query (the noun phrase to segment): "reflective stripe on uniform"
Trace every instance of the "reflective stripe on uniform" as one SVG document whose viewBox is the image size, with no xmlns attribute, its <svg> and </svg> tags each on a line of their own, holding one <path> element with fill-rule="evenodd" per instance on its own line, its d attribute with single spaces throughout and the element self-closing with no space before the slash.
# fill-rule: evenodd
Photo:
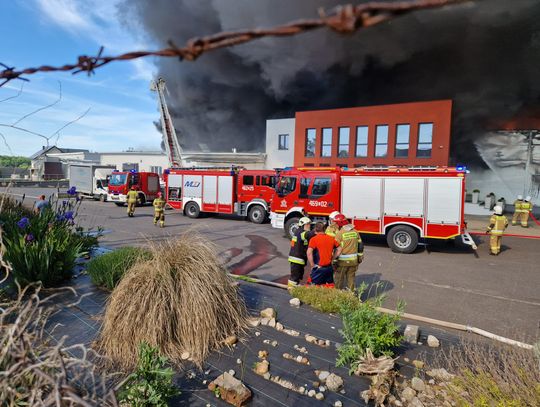
<svg viewBox="0 0 540 407">
<path fill-rule="evenodd" d="M 358 237 L 357 232 L 353 231 L 354 232 L 346 232 L 342 234 L 343 241 L 344 240 L 354 239 Z"/>
<path fill-rule="evenodd" d="M 288 259 L 289 262 L 297 264 L 304 265 L 306 264 L 304 259 L 293 256 L 289 256 Z"/>
<path fill-rule="evenodd" d="M 503 235 L 503 232 L 505 231 L 501 230 L 497 230 L 493 229 L 492 231 L 491 229 L 491 234 L 494 235 Z"/>
<path fill-rule="evenodd" d="M 359 254 L 357 253 L 353 253 L 355 254 L 342 254 L 337 258 L 340 260 L 352 260 L 356 259 Z"/>
</svg>

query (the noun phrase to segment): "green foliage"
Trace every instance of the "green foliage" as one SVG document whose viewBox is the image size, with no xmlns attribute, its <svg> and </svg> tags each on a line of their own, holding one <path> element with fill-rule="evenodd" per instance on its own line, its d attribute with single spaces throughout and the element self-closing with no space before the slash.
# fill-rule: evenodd
<svg viewBox="0 0 540 407">
<path fill-rule="evenodd" d="M 110 290 L 114 289 L 129 268 L 139 260 L 146 260 L 151 258 L 151 253 L 147 249 L 136 247 L 124 247 L 109 253 L 104 254 L 91 260 L 87 265 L 86 269 L 94 284 L 106 288 Z"/>
<path fill-rule="evenodd" d="M 168 361 L 166 357 L 160 356 L 157 349 L 143 342 L 139 347 L 139 358 L 136 371 L 128 377 L 127 381 L 119 395 L 119 400 L 128 404 L 132 407 L 149 407 L 153 406 L 166 407 L 168 400 L 179 393 L 178 389 L 173 385 L 173 379 L 174 371 L 169 367 L 167 367 Z"/>
<path fill-rule="evenodd" d="M 31 161 L 29 158 L 20 156 L 10 156 L 0 155 L 0 167 L 15 167 L 24 169 L 28 169 L 30 167 Z"/>
<path fill-rule="evenodd" d="M 296 286 L 291 291 L 291 295 L 300 299 L 302 302 L 310 305 L 322 312 L 329 313 L 338 313 L 344 305 L 347 309 L 351 309 L 360 306 L 360 299 L 353 292 L 346 290 L 339 290 L 332 288 L 317 286 Z"/>
<path fill-rule="evenodd" d="M 349 365 L 352 371 L 354 371 L 359 362 L 359 357 L 364 356 L 367 348 L 371 349 L 375 357 L 383 355 L 392 356 L 394 348 L 400 345 L 402 338 L 399 332 L 399 326 L 397 325 L 404 307 L 403 303 L 398 304 L 397 310 L 399 314 L 395 315 L 384 314 L 377 310 L 376 308 L 381 306 L 384 300 L 384 295 L 378 295 L 374 298 L 368 300 L 357 305 L 352 305 L 349 303 L 344 303 L 340 310 L 343 323 L 343 328 L 340 332 L 344 340 L 342 345 L 338 350 L 337 366 L 342 366 Z M 359 288 L 358 298 L 360 298 L 366 287 L 363 286 Z"/>
</svg>

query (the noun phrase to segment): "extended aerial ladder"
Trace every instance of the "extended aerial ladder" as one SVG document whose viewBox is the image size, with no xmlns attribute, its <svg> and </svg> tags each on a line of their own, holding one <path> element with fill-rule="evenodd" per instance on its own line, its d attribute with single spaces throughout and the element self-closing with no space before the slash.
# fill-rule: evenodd
<svg viewBox="0 0 540 407">
<path fill-rule="evenodd" d="M 157 92 L 158 98 L 158 103 L 160 111 L 161 121 L 165 147 L 169 161 L 170 167 L 181 167 L 185 165 L 182 158 L 182 149 L 178 140 L 174 126 L 166 102 L 164 92 L 166 90 L 165 81 L 163 78 L 159 78 L 155 81 L 151 81 L 150 88 L 153 91 Z"/>
</svg>

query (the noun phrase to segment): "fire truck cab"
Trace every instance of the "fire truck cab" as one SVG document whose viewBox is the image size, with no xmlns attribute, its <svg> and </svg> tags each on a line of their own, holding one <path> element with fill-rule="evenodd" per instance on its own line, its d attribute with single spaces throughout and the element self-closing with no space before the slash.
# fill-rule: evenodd
<svg viewBox="0 0 540 407">
<path fill-rule="evenodd" d="M 152 202 L 157 196 L 157 194 L 160 190 L 159 174 L 151 172 L 139 172 L 135 170 L 130 171 L 113 171 L 109 178 L 107 200 L 115 203 L 116 205 L 121 206 L 126 203 L 126 197 L 128 192 L 132 186 L 136 187 L 139 197 L 139 201 L 141 205 L 148 202 Z"/>
<path fill-rule="evenodd" d="M 267 170 L 246 170 L 235 167 L 227 168 L 211 168 L 173 168 L 165 171 L 166 193 L 167 205 L 174 209 L 182 210 L 185 215 L 192 218 L 197 218 L 202 213 L 217 213 L 234 214 L 247 217 L 251 222 L 262 223 L 267 219 L 270 211 L 270 203 L 274 194 L 275 180 L 275 171 Z"/>
<path fill-rule="evenodd" d="M 287 235 L 292 236 L 296 231 L 299 218 L 303 216 L 309 216 L 315 221 L 327 221 L 328 215 L 334 211 L 340 211 L 352 222 L 360 233 L 384 235 L 391 249 L 396 252 L 411 253 L 416 249 L 420 238 L 449 239 L 460 235 L 464 243 L 475 247 L 474 242 L 466 231 L 464 219 L 465 169 L 445 167 L 380 167 L 370 168 L 364 167 L 351 170 L 342 170 L 338 168 L 306 168 L 286 169 L 280 173 L 276 188 L 276 195 L 272 202 L 271 223 L 273 227 L 284 228 Z"/>
</svg>

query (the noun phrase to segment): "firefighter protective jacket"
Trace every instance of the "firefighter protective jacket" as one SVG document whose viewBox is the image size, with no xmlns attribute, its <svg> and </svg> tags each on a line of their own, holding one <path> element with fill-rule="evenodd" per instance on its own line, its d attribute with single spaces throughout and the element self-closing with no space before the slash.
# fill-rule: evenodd
<svg viewBox="0 0 540 407">
<path fill-rule="evenodd" d="M 508 225 L 508 221 L 505 215 L 492 215 L 490 219 L 490 223 L 488 227 L 488 232 L 489 232 L 493 235 L 503 235 L 504 230 L 505 230 Z"/>
<path fill-rule="evenodd" d="M 306 264 L 307 256 L 307 251 L 309 240 L 314 236 L 314 232 L 310 231 L 300 230 L 296 234 L 291 240 L 291 248 L 289 253 L 288 262 L 304 265 Z"/>
<path fill-rule="evenodd" d="M 520 206 L 521 212 L 528 213 L 526 212 L 531 212 L 532 208 L 532 203 L 527 201 L 523 201 Z"/>
<path fill-rule="evenodd" d="M 162 212 L 164 209 L 166 203 L 164 199 L 162 198 L 157 198 L 153 201 L 153 205 L 155 212 Z"/>
<path fill-rule="evenodd" d="M 133 190 L 129 190 L 127 194 L 127 202 L 130 203 L 136 203 L 138 199 L 138 195 L 137 191 Z"/>
<path fill-rule="evenodd" d="M 330 224 L 326 229 L 325 233 L 330 236 L 335 237 L 339 230 L 339 227 L 336 225 L 338 224 Z"/>
<path fill-rule="evenodd" d="M 359 232 L 355 230 L 353 224 L 347 224 L 341 228 L 336 235 L 336 240 L 342 248 L 341 253 L 337 260 L 339 265 L 348 266 L 353 266 L 358 264 L 363 260 L 364 248 Z"/>
<path fill-rule="evenodd" d="M 521 212 L 523 201 L 524 200 L 517 200 L 513 203 L 515 210 L 515 212 Z"/>
</svg>

